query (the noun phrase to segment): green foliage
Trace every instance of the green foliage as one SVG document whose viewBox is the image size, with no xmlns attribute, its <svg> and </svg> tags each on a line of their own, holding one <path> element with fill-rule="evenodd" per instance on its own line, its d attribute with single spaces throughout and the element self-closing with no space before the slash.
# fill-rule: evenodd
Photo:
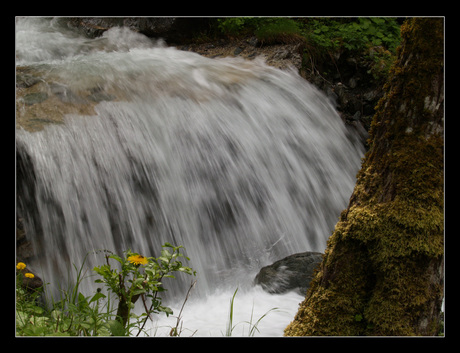
<svg viewBox="0 0 460 353">
<path fill-rule="evenodd" d="M 218 31 L 225 36 L 234 37 L 246 35 L 252 35 L 257 37 L 261 45 L 303 43 L 306 50 L 306 56 L 308 63 L 329 61 L 336 56 L 344 52 L 360 57 L 363 67 L 367 67 L 367 72 L 374 80 L 381 81 L 385 80 L 395 57 L 397 47 L 400 43 L 400 26 L 396 18 L 376 17 L 336 18 L 297 18 L 275 17 L 229 17 L 216 20 Z M 327 71 L 321 74 L 326 75 Z"/>
<path fill-rule="evenodd" d="M 328 18 L 322 19 L 313 19 L 307 23 L 308 36 L 313 42 L 322 47 L 328 49 L 334 49 L 341 48 L 353 51 L 361 51 L 370 46 L 382 46 L 394 53 L 400 42 L 400 27 L 395 18 L 379 18 L 375 17 L 369 18 L 362 18 L 360 17 L 346 21 Z"/>
<path fill-rule="evenodd" d="M 217 19 L 218 27 L 221 32 L 226 35 L 230 35 L 233 36 L 240 34 L 244 27 L 245 23 L 250 22 L 248 21 L 252 18 L 248 17 L 231 17 L 229 18 Z"/>
<path fill-rule="evenodd" d="M 390 68 L 396 57 L 396 49 L 400 43 L 400 26 L 395 18 L 310 18 L 301 20 L 301 27 L 307 43 L 305 53 L 309 63 L 319 62 L 323 64 L 332 60 L 335 64 L 331 68 L 337 68 L 336 58 L 342 57 L 347 58 L 355 58 L 360 66 L 367 69 L 367 74 L 374 80 L 383 83 L 388 76 Z M 328 71 L 323 71 L 322 75 L 327 75 Z"/>
<path fill-rule="evenodd" d="M 172 309 L 163 305 L 159 293 L 167 290 L 162 283 L 163 278 L 175 278 L 173 273 L 180 272 L 190 275 L 197 274 L 191 268 L 183 265 L 179 258 L 190 260 L 180 252 L 181 246 L 175 246 L 165 243 L 161 252 L 161 256 L 157 258 L 151 257 L 147 258 L 127 250 L 123 258 L 106 250 L 106 264 L 94 268 L 94 272 L 103 277 L 94 282 L 104 284 L 115 297 L 103 294 L 100 288 L 93 295 L 87 296 L 80 292 L 79 288 L 84 276 L 83 269 L 86 257 L 80 268 L 74 267 L 76 274 L 76 280 L 74 285 L 60 291 L 60 297 L 58 301 L 53 300 L 49 308 L 38 304 L 40 296 L 46 291 L 44 287 L 34 291 L 26 290 L 22 285 L 23 280 L 21 271 L 17 275 L 16 298 L 16 335 L 21 336 L 128 336 L 141 333 L 150 315 L 162 312 L 168 315 L 173 315 Z M 145 311 L 140 315 L 135 315 L 132 311 L 136 302 L 141 297 Z"/>
<path fill-rule="evenodd" d="M 258 39 L 263 43 L 269 44 L 282 43 L 288 43 L 298 41 L 302 39 L 300 28 L 298 24 L 294 20 L 286 18 L 262 18 L 257 20 L 255 34 Z"/>
<path fill-rule="evenodd" d="M 295 20 L 287 18 L 269 17 L 230 17 L 232 18 L 217 19 L 218 27 L 224 35 L 232 36 L 236 36 L 249 33 L 254 35 L 264 44 L 287 43 L 300 40 L 302 39 L 301 31 L 299 25 Z"/>
</svg>

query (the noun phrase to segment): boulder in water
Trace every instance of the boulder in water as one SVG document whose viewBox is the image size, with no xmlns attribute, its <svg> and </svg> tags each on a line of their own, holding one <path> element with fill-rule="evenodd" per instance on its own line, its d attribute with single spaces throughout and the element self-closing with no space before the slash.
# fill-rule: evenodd
<svg viewBox="0 0 460 353">
<path fill-rule="evenodd" d="M 314 271 L 321 262 L 323 254 L 316 252 L 304 252 L 291 255 L 262 268 L 255 278 L 254 283 L 262 286 L 264 290 L 270 293 L 277 294 L 295 290 L 303 295 L 306 293 L 314 273 Z"/>
</svg>

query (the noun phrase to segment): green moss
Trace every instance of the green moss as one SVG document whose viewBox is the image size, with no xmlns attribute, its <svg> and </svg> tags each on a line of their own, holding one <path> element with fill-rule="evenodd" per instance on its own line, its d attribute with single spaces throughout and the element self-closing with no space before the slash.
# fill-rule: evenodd
<svg viewBox="0 0 460 353">
<path fill-rule="evenodd" d="M 442 86 L 438 82 L 442 79 L 443 27 L 441 19 L 415 19 L 402 26 L 403 45 L 386 87 L 386 94 L 379 103 L 372 125 L 370 148 L 364 159 L 348 208 L 343 211 L 327 246 L 322 264 L 294 320 L 285 330 L 285 335 L 428 335 L 438 333 L 436 318 L 439 312 L 443 290 L 443 275 L 442 270 L 444 245 L 443 172 Z"/>
</svg>

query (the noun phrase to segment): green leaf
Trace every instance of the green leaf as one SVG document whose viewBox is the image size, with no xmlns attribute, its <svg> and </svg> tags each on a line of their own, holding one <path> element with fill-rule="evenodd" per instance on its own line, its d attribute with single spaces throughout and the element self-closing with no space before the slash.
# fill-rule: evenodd
<svg viewBox="0 0 460 353">
<path fill-rule="evenodd" d="M 132 294 L 133 296 L 145 293 L 146 291 L 146 289 L 142 288 L 140 289 L 134 289 L 132 292 Z"/>
<path fill-rule="evenodd" d="M 170 259 L 166 257 L 162 256 L 161 255 L 158 259 L 165 263 L 168 263 Z"/>
<path fill-rule="evenodd" d="M 84 307 L 88 306 L 88 304 L 87 300 L 81 292 L 78 295 L 78 306 L 80 307 Z"/>
<path fill-rule="evenodd" d="M 91 317 L 88 321 L 84 321 L 80 323 L 80 326 L 84 328 L 89 330 L 90 329 L 94 327 L 94 319 L 93 321 Z"/>
<path fill-rule="evenodd" d="M 164 312 L 169 318 L 169 315 L 173 315 L 173 310 L 168 307 L 160 306 L 159 305 L 156 309 L 161 312 Z"/>
<path fill-rule="evenodd" d="M 178 270 L 178 271 L 183 272 L 190 275 L 194 275 L 195 274 L 193 270 L 191 268 L 187 267 L 180 267 Z"/>
<path fill-rule="evenodd" d="M 376 17 L 370 19 L 375 23 L 380 25 L 381 24 L 385 23 L 385 19 Z"/>
<path fill-rule="evenodd" d="M 27 325 L 24 329 L 23 331 L 26 336 L 40 336 L 44 335 L 45 329 L 44 327 L 32 325 Z"/>
<path fill-rule="evenodd" d="M 161 252 L 162 256 L 167 258 L 171 258 L 172 256 L 172 254 L 168 251 L 170 250 L 164 249 Z"/>
<path fill-rule="evenodd" d="M 58 318 L 59 316 L 59 318 L 63 316 L 63 312 L 60 310 L 56 309 L 51 312 L 51 317 L 55 320 L 59 319 Z"/>
<path fill-rule="evenodd" d="M 91 299 L 89 303 L 91 304 L 93 302 L 98 300 L 102 298 L 106 298 L 107 297 L 103 294 L 99 292 L 95 294 Z"/>
<path fill-rule="evenodd" d="M 122 264 L 124 263 L 124 260 L 119 256 L 115 254 L 113 254 L 108 257 L 116 260 Z"/>
<path fill-rule="evenodd" d="M 31 308 L 34 315 L 40 315 L 44 313 L 44 309 L 40 307 L 36 306 L 32 306 Z"/>
<path fill-rule="evenodd" d="M 26 313 L 22 311 L 17 310 L 16 313 L 16 322 L 18 326 L 22 326 L 26 324 L 29 317 L 29 314 Z"/>
</svg>

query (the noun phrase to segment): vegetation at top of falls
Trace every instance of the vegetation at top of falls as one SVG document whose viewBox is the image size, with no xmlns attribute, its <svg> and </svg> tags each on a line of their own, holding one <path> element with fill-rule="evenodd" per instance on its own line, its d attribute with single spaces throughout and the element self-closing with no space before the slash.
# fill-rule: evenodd
<svg viewBox="0 0 460 353">
<path fill-rule="evenodd" d="M 400 43 L 400 21 L 393 17 L 367 17 L 345 18 L 322 18 L 308 17 L 304 18 L 268 17 L 231 17 L 215 19 L 215 26 L 218 34 L 233 38 L 250 35 L 257 37 L 260 45 L 271 44 L 284 44 L 301 43 L 306 55 L 332 59 L 345 53 L 351 56 L 361 55 L 369 68 L 368 72 L 374 80 L 382 81 L 386 79 L 390 68 L 396 56 L 396 49 Z"/>
<path fill-rule="evenodd" d="M 313 19 L 307 21 L 306 26 L 309 32 L 309 36 L 314 42 L 323 47 L 332 49 L 341 48 L 348 50 L 363 50 L 369 46 L 382 46 L 394 54 L 397 47 L 400 43 L 400 26 L 395 18 L 384 18 L 378 17 L 366 18 L 360 17 L 358 18 L 351 18 L 335 19 L 331 18 Z"/>
<path fill-rule="evenodd" d="M 79 289 L 81 283 L 87 276 L 83 272 L 83 268 L 87 255 L 79 269 L 74 265 L 77 280 L 66 289 L 60 288 L 60 299 L 56 301 L 52 297 L 50 305 L 40 304 L 40 299 L 46 290 L 46 285 L 33 290 L 27 286 L 27 282 L 24 277 L 31 278 L 29 273 L 24 273 L 27 264 L 21 262 L 17 264 L 16 291 L 16 335 L 24 336 L 137 336 L 142 332 L 146 333 L 145 324 L 152 314 L 164 313 L 168 316 L 173 315 L 173 311 L 168 307 L 162 305 L 162 300 L 159 294 L 167 290 L 163 283 L 163 278 L 175 278 L 173 272 L 181 272 L 191 275 L 197 274 L 189 267 L 184 265 L 178 260 L 181 256 L 188 260 L 179 250 L 183 247 L 164 243 L 160 258 L 146 257 L 128 250 L 123 258 L 104 249 L 106 263 L 92 270 L 102 277 L 94 282 L 104 284 L 108 290 L 108 295 L 103 294 L 99 287 L 94 295 L 86 296 Z M 171 329 L 170 336 L 180 336 L 180 313 L 175 327 Z M 139 315 L 135 314 L 133 310 L 139 298 L 145 311 Z M 111 265 L 110 259 L 118 262 L 118 266 Z"/>
<path fill-rule="evenodd" d="M 217 27 L 224 35 L 235 36 L 253 33 L 258 39 L 267 44 L 291 42 L 295 39 L 303 37 L 309 42 L 326 49 L 362 50 L 369 46 L 381 46 L 394 53 L 400 42 L 400 25 L 396 18 L 375 17 L 337 18 L 321 18 L 251 17 L 232 17 L 228 18 L 217 19 Z"/>
<path fill-rule="evenodd" d="M 299 23 L 289 18 L 281 18 L 263 17 L 259 18 L 255 17 L 232 17 L 234 18 L 217 19 L 218 27 L 222 34 L 235 37 L 236 36 L 248 34 L 253 34 L 264 44 L 289 43 L 302 40 L 302 33 Z"/>
</svg>

